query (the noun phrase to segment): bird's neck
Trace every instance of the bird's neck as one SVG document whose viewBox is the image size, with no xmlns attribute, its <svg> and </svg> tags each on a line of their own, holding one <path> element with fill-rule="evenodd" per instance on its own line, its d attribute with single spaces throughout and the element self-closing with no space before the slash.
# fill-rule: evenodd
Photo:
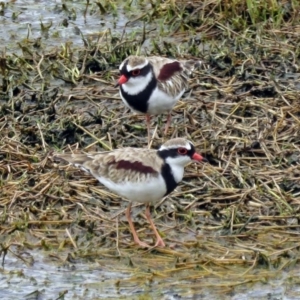
<svg viewBox="0 0 300 300">
<path fill-rule="evenodd" d="M 147 89 L 151 89 L 151 93 L 153 89 L 152 85 L 150 88 L 150 83 L 152 83 L 154 79 L 154 75 L 152 69 L 144 76 L 137 77 L 135 78 L 131 77 L 130 80 L 121 86 L 122 90 L 127 94 L 133 96 L 137 95 L 147 90 Z"/>
<path fill-rule="evenodd" d="M 174 176 L 173 169 L 169 164 L 165 162 L 162 167 L 161 172 L 162 176 L 164 179 L 166 186 L 167 191 L 166 192 L 165 196 L 172 192 L 177 186 L 179 181 L 176 180 Z"/>
</svg>

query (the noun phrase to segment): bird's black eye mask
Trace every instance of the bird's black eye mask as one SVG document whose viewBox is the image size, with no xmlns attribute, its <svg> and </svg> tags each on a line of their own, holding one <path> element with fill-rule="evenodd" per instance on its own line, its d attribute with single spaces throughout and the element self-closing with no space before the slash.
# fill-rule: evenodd
<svg viewBox="0 0 300 300">
<path fill-rule="evenodd" d="M 121 70 L 120 71 L 120 75 L 124 75 L 125 77 L 129 79 L 129 78 L 139 76 L 143 76 L 145 77 L 150 71 L 151 73 L 152 67 L 149 63 L 141 69 L 134 69 L 129 72 L 127 71 L 127 67 L 128 61 L 126 61 L 123 66 Z"/>
<path fill-rule="evenodd" d="M 174 157 L 184 156 L 188 156 L 192 159 L 193 156 L 195 152 L 195 147 L 191 144 L 190 143 L 191 149 L 189 150 L 184 147 L 171 148 L 169 149 L 158 150 L 158 155 L 164 160 L 169 157 L 176 158 Z M 187 151 L 184 151 L 185 150 Z"/>
</svg>

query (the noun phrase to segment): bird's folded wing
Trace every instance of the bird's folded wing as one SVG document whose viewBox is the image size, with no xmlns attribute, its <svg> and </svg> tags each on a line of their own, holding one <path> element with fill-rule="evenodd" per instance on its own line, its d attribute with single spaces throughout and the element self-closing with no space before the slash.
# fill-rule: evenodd
<svg viewBox="0 0 300 300">
<path fill-rule="evenodd" d="M 135 181 L 144 179 L 150 176 L 158 176 L 163 162 L 161 158 L 157 156 L 156 151 L 147 149 L 124 148 L 108 152 L 92 154 L 59 154 L 55 155 L 56 158 L 64 160 L 90 173 L 97 178 L 101 177 L 115 182 L 119 182 L 131 180 Z"/>
</svg>

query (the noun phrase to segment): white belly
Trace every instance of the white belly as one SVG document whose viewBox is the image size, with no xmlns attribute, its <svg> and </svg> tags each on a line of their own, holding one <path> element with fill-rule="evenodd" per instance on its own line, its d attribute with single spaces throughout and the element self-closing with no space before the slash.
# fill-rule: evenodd
<svg viewBox="0 0 300 300">
<path fill-rule="evenodd" d="M 150 177 L 147 181 L 137 182 L 128 182 L 130 181 L 119 183 L 115 183 L 110 180 L 103 178 L 97 178 L 100 182 L 110 190 L 115 193 L 133 202 L 148 203 L 155 203 L 160 201 L 164 196 L 166 192 L 166 185 L 163 178 L 160 174 L 159 177 Z"/>
<path fill-rule="evenodd" d="M 184 90 L 180 92 L 177 96 L 173 97 L 160 90 L 157 87 L 153 92 L 149 100 L 148 113 L 152 115 L 156 115 L 164 113 L 171 111 L 173 107 L 179 99 L 180 99 L 184 92 Z"/>
</svg>

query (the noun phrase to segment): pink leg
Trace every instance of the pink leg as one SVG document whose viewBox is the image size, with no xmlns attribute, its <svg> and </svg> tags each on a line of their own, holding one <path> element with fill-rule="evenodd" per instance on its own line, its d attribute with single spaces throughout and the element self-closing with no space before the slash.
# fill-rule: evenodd
<svg viewBox="0 0 300 300">
<path fill-rule="evenodd" d="M 167 121 L 164 132 L 164 135 L 166 135 L 168 131 L 171 121 L 172 116 L 171 118 L 171 112 L 170 112 L 167 117 Z"/>
<path fill-rule="evenodd" d="M 148 138 L 148 145 L 150 144 L 151 140 L 150 127 L 151 123 L 151 119 L 150 115 L 147 114 L 146 117 L 147 126 Z"/>
<path fill-rule="evenodd" d="M 132 204 L 130 203 L 127 208 L 126 211 L 126 216 L 132 233 L 134 240 L 135 243 L 144 248 L 146 247 L 148 248 L 151 247 L 147 244 L 141 241 L 138 237 L 132 221 L 131 216 L 131 208 Z"/>
<path fill-rule="evenodd" d="M 156 242 L 155 247 L 159 246 L 161 247 L 165 247 L 165 244 L 163 240 L 160 236 L 151 218 L 150 211 L 150 207 L 151 206 L 147 205 L 146 210 L 146 217 L 150 224 L 150 225 L 154 232 L 156 237 Z"/>
</svg>

